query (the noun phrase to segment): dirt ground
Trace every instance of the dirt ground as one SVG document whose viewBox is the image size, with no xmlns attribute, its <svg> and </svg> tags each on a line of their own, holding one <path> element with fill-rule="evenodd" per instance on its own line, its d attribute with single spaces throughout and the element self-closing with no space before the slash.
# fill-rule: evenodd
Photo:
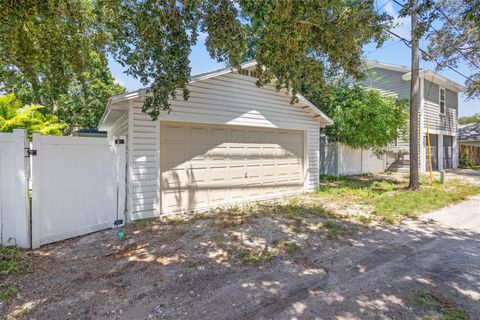
<svg viewBox="0 0 480 320">
<path fill-rule="evenodd" d="M 440 319 L 448 310 L 459 311 L 453 319 L 480 319 L 480 195 L 470 200 L 424 216 L 416 221 L 407 221 L 397 226 L 365 226 L 318 216 L 291 216 L 283 214 L 267 216 L 231 215 L 220 217 L 199 216 L 187 222 L 174 219 L 168 221 L 152 220 L 135 223 L 123 228 L 125 239 L 118 238 L 115 230 L 108 230 L 46 246 L 29 253 L 34 271 L 27 275 L 0 278 L 0 287 L 15 287 L 12 297 L 0 303 L 0 314 L 7 319 L 383 319 Z M 436 303 L 424 303 L 425 292 Z"/>
</svg>

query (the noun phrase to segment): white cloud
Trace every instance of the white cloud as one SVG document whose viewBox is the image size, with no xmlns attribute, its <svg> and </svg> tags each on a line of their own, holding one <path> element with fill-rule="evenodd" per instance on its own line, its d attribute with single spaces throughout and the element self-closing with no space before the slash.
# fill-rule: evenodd
<svg viewBox="0 0 480 320">
<path fill-rule="evenodd" d="M 115 78 L 114 81 L 114 83 L 120 86 L 125 87 L 125 81 L 123 79 L 119 78 Z"/>
<path fill-rule="evenodd" d="M 410 16 L 404 17 L 398 17 L 398 14 L 395 10 L 391 1 L 390 1 L 386 3 L 384 7 L 384 11 L 391 16 L 394 17 L 393 24 L 393 28 L 390 29 L 392 32 L 408 40 L 412 39 L 411 38 L 411 20 Z"/>
</svg>

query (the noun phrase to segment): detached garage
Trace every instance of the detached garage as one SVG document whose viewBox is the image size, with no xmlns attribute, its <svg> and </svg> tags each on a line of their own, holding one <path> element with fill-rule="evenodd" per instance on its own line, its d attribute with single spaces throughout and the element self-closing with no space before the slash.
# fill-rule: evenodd
<svg viewBox="0 0 480 320">
<path fill-rule="evenodd" d="M 98 129 L 107 131 L 110 137 L 127 136 L 127 220 L 133 220 L 147 218 L 159 215 L 193 211 L 245 202 L 275 198 L 314 189 L 319 186 L 319 128 L 333 123 L 330 119 L 303 97 L 299 95 L 297 104 L 290 104 L 291 96 L 287 91 L 278 91 L 272 86 L 257 87 L 254 76 L 255 62 L 243 64 L 241 72 L 228 68 L 195 76 L 189 85 L 190 97 L 188 101 L 171 100 L 173 112 L 162 113 L 156 122 L 140 111 L 146 94 L 144 90 L 112 97 Z"/>
</svg>

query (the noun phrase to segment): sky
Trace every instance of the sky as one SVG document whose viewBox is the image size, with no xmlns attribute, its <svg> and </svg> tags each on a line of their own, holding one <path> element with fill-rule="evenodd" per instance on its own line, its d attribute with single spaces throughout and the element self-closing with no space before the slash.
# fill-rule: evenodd
<svg viewBox="0 0 480 320">
<path fill-rule="evenodd" d="M 406 66 L 410 66 L 411 56 L 410 49 L 401 41 L 396 39 L 392 39 L 387 41 L 379 48 L 372 44 L 366 46 L 364 49 L 366 59 L 381 62 Z M 193 47 L 190 56 L 190 62 L 193 75 L 224 67 L 224 63 L 219 63 L 211 59 L 205 48 L 204 37 L 199 37 L 199 41 L 197 45 Z M 141 83 L 136 79 L 125 74 L 125 69 L 110 57 L 109 64 L 112 74 L 115 79 L 116 83 L 126 87 L 127 91 L 133 91 L 143 87 Z M 459 97 L 459 116 L 466 116 L 480 113 L 480 99 L 472 100 L 467 100 L 466 96 L 462 94 Z M 410 39 L 410 18 L 398 18 L 395 20 L 396 26 L 391 30 L 404 38 Z M 386 12 L 393 16 L 397 16 L 399 7 L 390 0 L 377 0 L 377 6 L 378 10 Z M 458 83 L 463 85 L 465 78 L 448 69 L 439 72 L 444 76 Z M 459 65 L 458 70 L 462 73 L 468 75 L 473 73 L 466 65 Z M 420 67 L 435 70 L 435 63 L 429 63 L 422 61 Z M 420 47 L 425 49 L 427 45 L 427 41 L 423 40 L 420 43 Z"/>
</svg>

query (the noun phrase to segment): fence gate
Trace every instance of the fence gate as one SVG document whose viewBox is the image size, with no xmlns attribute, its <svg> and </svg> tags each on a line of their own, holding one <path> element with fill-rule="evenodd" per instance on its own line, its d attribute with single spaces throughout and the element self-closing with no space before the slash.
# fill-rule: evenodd
<svg viewBox="0 0 480 320">
<path fill-rule="evenodd" d="M 112 227 L 117 224 L 123 224 L 125 204 L 125 146 L 123 138 L 115 139 L 83 137 L 67 137 L 45 136 L 33 134 L 32 146 L 32 247 L 36 248 L 41 245 Z"/>
<path fill-rule="evenodd" d="M 28 154 L 25 153 L 28 149 L 28 142 L 25 130 L 13 130 L 13 133 L 0 133 L 0 245 L 14 245 L 27 248 L 30 247 L 30 212 L 28 196 L 28 179 L 29 175 L 28 171 L 29 167 Z"/>
</svg>

